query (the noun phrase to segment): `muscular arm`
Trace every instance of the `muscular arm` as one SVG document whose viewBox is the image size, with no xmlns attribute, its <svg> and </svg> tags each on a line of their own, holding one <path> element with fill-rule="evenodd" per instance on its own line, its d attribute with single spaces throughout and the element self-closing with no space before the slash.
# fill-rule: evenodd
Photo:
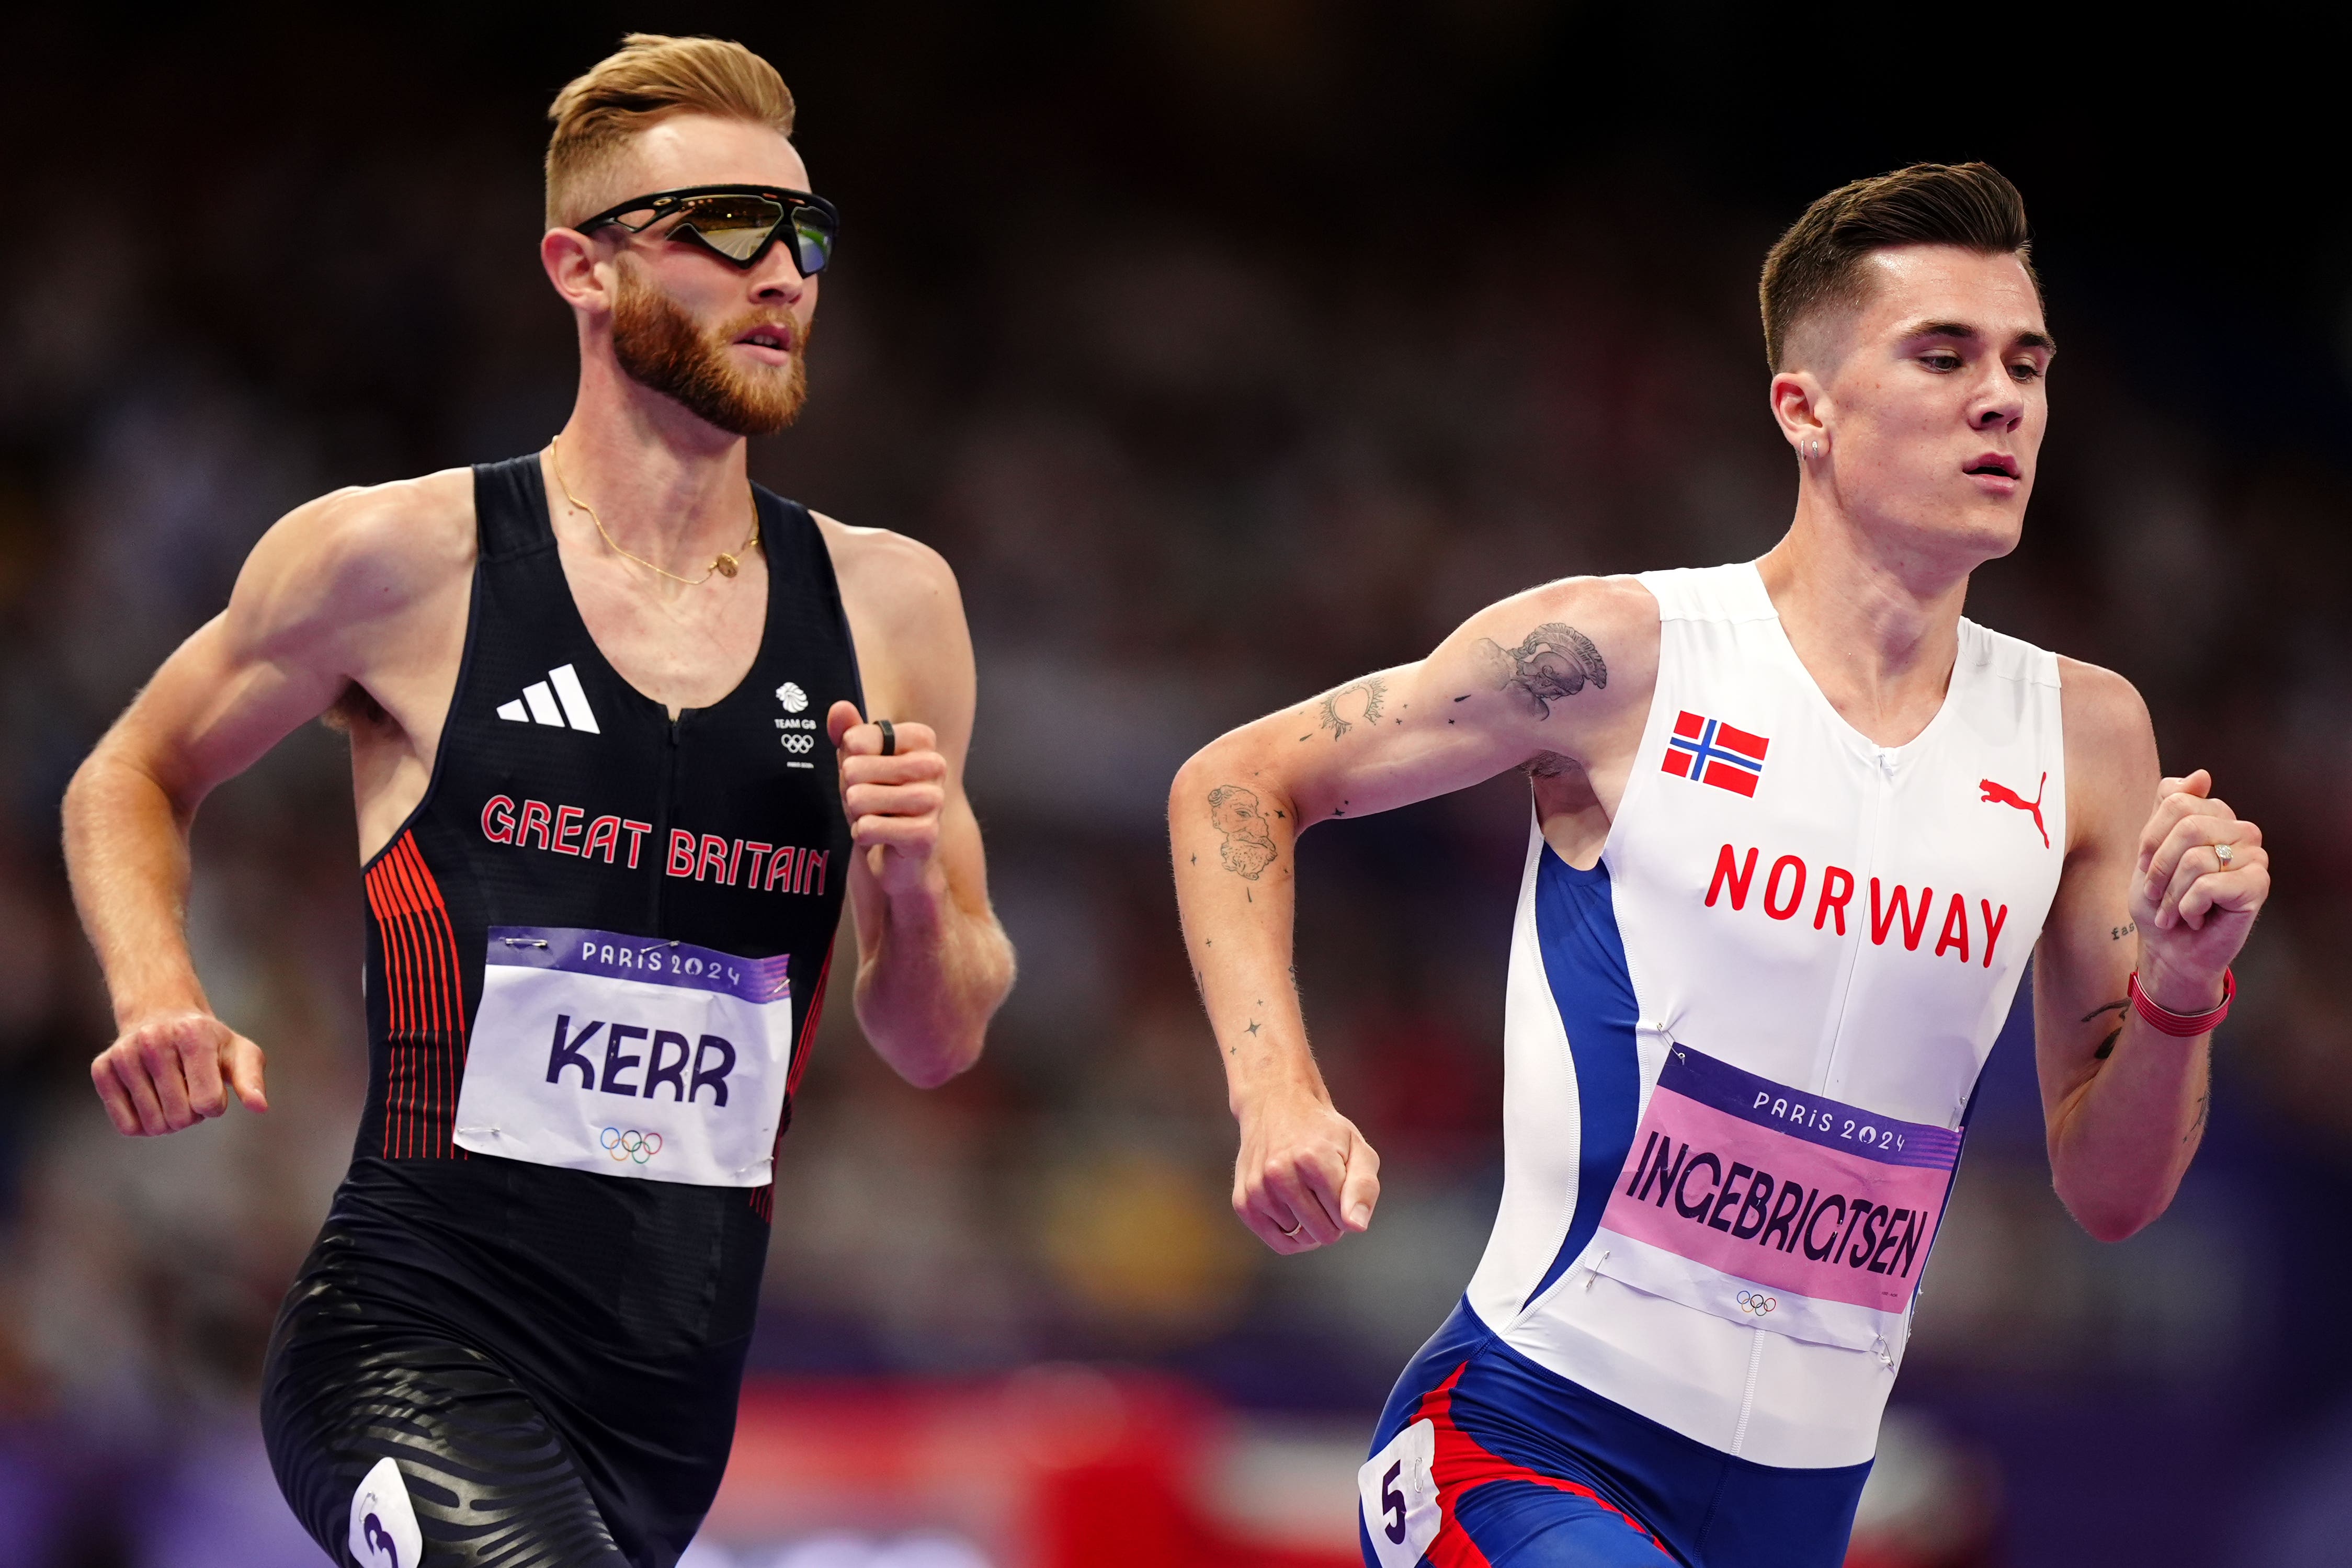
<svg viewBox="0 0 2352 1568">
<path fill-rule="evenodd" d="M 1013 950 L 989 904 L 982 833 L 962 785 L 973 723 L 977 683 L 970 637 L 954 577 L 937 552 L 899 536 L 846 527 L 824 519 L 857 647 L 870 716 L 838 702 L 827 721 L 837 751 L 854 843 L 849 890 L 859 957 L 854 1004 L 861 1026 L 875 1049 L 903 1077 L 921 1087 L 933 1087 L 970 1067 L 981 1053 L 987 1023 L 1012 986 Z M 894 755 L 881 757 L 881 730 L 867 718 L 890 718 L 895 729 Z"/>
<path fill-rule="evenodd" d="M 331 706 L 362 674 L 354 654 L 369 629 L 408 610 L 434 576 L 402 540 L 414 537 L 415 487 L 386 487 L 386 491 L 338 493 L 297 510 L 265 535 L 242 571 L 226 610 L 197 631 L 170 657 L 78 771 L 63 801 L 65 850 L 77 905 L 107 980 L 120 1035 L 92 1064 L 93 1079 L 118 1129 L 130 1134 L 173 1131 L 226 1109 L 223 1076 L 250 1109 L 265 1110 L 260 1050 L 214 1018 L 189 953 L 183 923 L 190 873 L 189 833 L 197 807 L 213 788 L 245 769 L 295 727 Z"/>
<path fill-rule="evenodd" d="M 1297 837 L 1326 818 L 1368 815 L 1462 788 L 1543 757 L 1605 774 L 1610 760 L 1636 742 L 1655 674 L 1658 612 L 1647 591 L 1625 581 L 1580 580 L 1536 590 L 1482 611 L 1423 660 L 1372 675 L 1232 731 L 1197 752 L 1176 776 L 1170 799 L 1171 846 L 1186 943 L 1220 1050 L 1243 1140 L 1233 1201 L 1243 1221 L 1278 1252 L 1297 1252 L 1367 1227 L 1378 1193 L 1376 1154 L 1334 1107 L 1314 1062 L 1291 971 Z"/>
<path fill-rule="evenodd" d="M 2136 968 L 2145 994 L 2174 1013 L 2199 1014 L 2220 1003 L 2222 973 L 2242 946 L 2269 886 L 2260 832 L 2212 797 L 2207 774 L 2159 781 L 2156 743 L 2144 704 L 2126 681 L 2097 668 L 2062 659 L 2067 773 L 2068 851 L 2060 887 L 2036 954 L 2034 1001 L 2038 1063 L 2055 1188 L 2067 1207 L 2094 1237 L 2119 1240 L 2150 1223 L 2168 1206 L 2201 1139 L 2210 1095 L 2210 1035 L 2180 1039 L 2153 1028 L 2130 1006 L 2126 987 Z M 2231 844 L 2234 867 L 2221 873 L 2210 845 Z"/>
</svg>

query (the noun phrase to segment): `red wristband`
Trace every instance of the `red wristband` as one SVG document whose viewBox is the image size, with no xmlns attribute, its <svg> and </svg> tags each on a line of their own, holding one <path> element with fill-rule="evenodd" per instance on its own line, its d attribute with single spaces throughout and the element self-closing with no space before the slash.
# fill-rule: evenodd
<svg viewBox="0 0 2352 1568">
<path fill-rule="evenodd" d="M 2225 967 L 2222 1000 L 2213 1010 L 2195 1015 L 2185 1015 L 2168 1010 L 2149 998 L 2140 986 L 2135 971 L 2128 981 L 2128 995 L 2137 1015 L 2153 1028 L 2175 1037 L 2191 1037 L 2210 1032 L 2226 1017 L 2234 997 L 2234 972 Z"/>
</svg>

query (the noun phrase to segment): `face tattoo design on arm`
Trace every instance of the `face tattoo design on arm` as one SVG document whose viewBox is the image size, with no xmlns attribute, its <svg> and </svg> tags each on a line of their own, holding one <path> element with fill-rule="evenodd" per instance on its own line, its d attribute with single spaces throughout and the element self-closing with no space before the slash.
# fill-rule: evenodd
<svg viewBox="0 0 2352 1568">
<path fill-rule="evenodd" d="M 1211 791 L 1207 798 L 1213 825 L 1223 836 L 1221 860 L 1228 870 L 1254 881 L 1276 859 L 1277 852 L 1255 793 L 1238 785 L 1223 785 Z"/>
<path fill-rule="evenodd" d="M 1550 702 L 1576 695 L 1588 683 L 1605 689 L 1609 679 L 1606 665 L 1597 647 L 1580 632 L 1562 623 L 1546 623 L 1536 627 L 1516 648 L 1506 649 L 1491 639 L 1481 639 L 1477 651 L 1496 690 L 1517 689 L 1541 718 L 1549 718 Z"/>
</svg>

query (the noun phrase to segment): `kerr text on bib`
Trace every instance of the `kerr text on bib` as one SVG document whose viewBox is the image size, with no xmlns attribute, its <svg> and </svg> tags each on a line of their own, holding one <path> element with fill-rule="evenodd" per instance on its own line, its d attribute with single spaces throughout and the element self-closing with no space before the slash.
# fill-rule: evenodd
<svg viewBox="0 0 2352 1568">
<path fill-rule="evenodd" d="M 754 1186 L 767 1183 L 790 1064 L 793 1025 L 786 956 L 751 961 L 681 942 L 580 929 L 490 926 L 484 980 L 458 1099 L 455 1142 L 467 1150 L 551 1166 L 700 1185 Z"/>
<path fill-rule="evenodd" d="M 1801 1340 L 1861 1350 L 1895 1342 L 1957 1164 L 1961 1134 L 1952 1130 L 1895 1120 L 1774 1083 L 1677 1043 L 1669 1053 L 1588 1257 L 1595 1269 L 1643 1290 L 1735 1321 L 1756 1324 Z"/>
</svg>

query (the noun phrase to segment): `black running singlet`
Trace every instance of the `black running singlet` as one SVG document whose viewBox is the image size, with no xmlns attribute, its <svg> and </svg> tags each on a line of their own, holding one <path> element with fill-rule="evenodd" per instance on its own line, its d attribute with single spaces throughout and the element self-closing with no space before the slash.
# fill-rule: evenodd
<svg viewBox="0 0 2352 1568">
<path fill-rule="evenodd" d="M 754 488 L 770 582 L 763 638 L 750 674 L 720 702 L 672 718 L 611 668 L 580 617 L 560 560 L 535 456 L 476 469 L 479 547 L 464 658 L 425 800 L 365 870 L 370 1088 L 351 1169 L 274 1335 L 264 1411 L 273 1459 L 295 1511 L 341 1562 L 353 1486 L 379 1458 L 399 1461 L 434 1562 L 673 1563 L 708 1509 L 727 1459 L 773 1206 L 768 1169 L 821 1007 L 851 849 L 824 717 L 835 700 L 862 701 L 856 662 L 825 543 L 805 509 Z"/>
</svg>

